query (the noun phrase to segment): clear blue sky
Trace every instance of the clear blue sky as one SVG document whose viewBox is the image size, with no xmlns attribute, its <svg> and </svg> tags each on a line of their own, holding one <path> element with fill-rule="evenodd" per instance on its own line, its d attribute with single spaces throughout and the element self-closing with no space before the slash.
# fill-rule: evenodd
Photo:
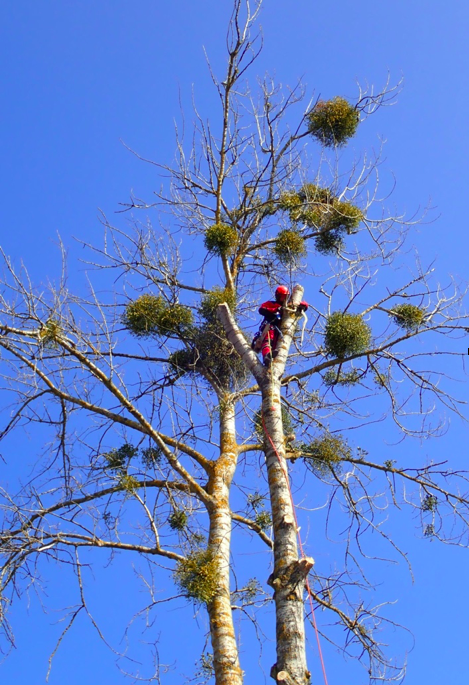
<svg viewBox="0 0 469 685">
<path fill-rule="evenodd" d="M 179 96 L 188 105 L 193 84 L 197 100 L 207 115 L 215 102 L 202 51 L 204 45 L 217 71 L 221 72 L 229 1 L 174 2 L 103 0 L 96 1 L 26 0 L 1 3 L 0 50 L 2 69 L 0 151 L 3 198 L 0 223 L 0 245 L 18 263 L 22 258 L 38 281 L 59 273 L 56 237 L 58 231 L 70 252 L 70 283 L 80 282 L 75 261 L 81 250 L 72 239 L 99 240 L 98 207 L 111 215 L 131 192 L 147 197 L 159 182 L 154 170 L 138 161 L 120 144 L 120 139 L 146 157 L 169 163 L 174 153 L 173 118 L 179 116 Z M 256 70 L 273 72 L 279 81 L 293 84 L 301 75 L 314 93 L 326 98 L 339 94 L 354 98 L 356 80 L 383 85 L 389 71 L 394 82 L 404 75 L 405 86 L 396 106 L 382 111 L 364 125 L 354 145 L 378 145 L 378 135 L 387 139 L 385 171 L 396 176 L 397 186 L 392 201 L 398 210 L 412 213 L 431 201 L 434 221 L 419 228 L 414 241 L 426 261 L 435 257 L 443 281 L 449 273 L 467 278 L 467 159 L 469 154 L 467 69 L 469 8 L 463 3 L 393 0 L 323 3 L 266 1 L 262 17 L 265 46 Z M 466 685 L 469 600 L 466 585 L 469 574 L 469 552 L 419 540 L 415 522 L 402 515 L 398 524 L 405 548 L 413 555 L 415 585 L 402 571 L 385 571 L 390 598 L 399 599 L 395 614 L 415 635 L 406 685 Z M 57 633 L 54 613 L 43 613 L 33 596 L 29 613 L 24 606 L 16 605 L 17 650 L 0 666 L 0 678 L 5 684 L 36 685 L 45 682 L 47 659 Z M 115 685 L 124 681 L 91 629 L 83 622 L 65 641 L 50 678 L 51 685 Z M 126 591 L 134 585 L 130 566 L 119 565 L 119 576 L 101 566 L 96 570 L 96 610 L 112 636 L 119 636 L 118 619 L 137 605 Z M 446 437 L 423 446 L 406 443 L 398 447 L 407 455 L 416 449 L 435 459 L 450 457 L 467 466 L 467 428 L 454 420 Z M 326 649 L 330 685 L 350 681 L 364 685 L 366 675 L 350 668 L 333 650 Z M 180 640 L 189 614 L 176 609 L 155 632 L 174 626 Z M 65 591 L 55 570 L 49 592 L 53 605 L 58 607 Z M 258 683 L 254 659 L 246 684 Z M 182 680 L 175 673 L 163 682 L 179 684 Z M 0 462 L 0 479 L 8 479 L 5 468 Z"/>
</svg>

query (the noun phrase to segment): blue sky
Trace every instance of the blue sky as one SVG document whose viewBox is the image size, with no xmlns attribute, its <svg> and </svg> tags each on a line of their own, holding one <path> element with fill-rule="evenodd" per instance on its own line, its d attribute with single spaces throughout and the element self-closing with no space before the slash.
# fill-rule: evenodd
<svg viewBox="0 0 469 685">
<path fill-rule="evenodd" d="M 20 3 L 4 3 L 1 9 L 0 50 L 2 69 L 0 149 L 3 199 L 1 217 L 0 244 L 16 263 L 23 259 L 37 281 L 59 275 L 58 232 L 70 252 L 69 282 L 79 288 L 84 267 L 75 265 L 83 250 L 73 238 L 99 242 L 98 207 L 111 216 L 132 191 L 146 197 L 160 183 L 154 169 L 131 156 L 120 140 L 144 156 L 168 163 L 174 155 L 173 120 L 179 117 L 179 99 L 189 111 L 192 87 L 205 116 L 217 105 L 201 49 L 204 45 L 218 75 L 223 71 L 225 28 L 230 2 L 180 0 L 176 3 L 104 1 L 24 0 Z M 312 3 L 300 0 L 289 3 L 266 0 L 261 21 L 264 32 L 264 50 L 257 65 L 257 73 L 271 72 L 280 82 L 294 84 L 300 75 L 314 94 L 327 98 L 338 94 L 354 98 L 357 80 L 382 85 L 390 72 L 392 82 L 404 77 L 405 84 L 396 106 L 383 110 L 364 124 L 353 144 L 354 148 L 379 146 L 379 136 L 387 140 L 383 177 L 397 182 L 391 205 L 410 214 L 431 203 L 430 220 L 416 230 L 414 240 L 425 262 L 435 258 L 443 282 L 451 274 L 467 278 L 467 233 L 465 211 L 468 150 L 467 30 L 469 11 L 464 3 L 440 3 L 421 0 L 405 1 Z M 435 685 L 444 681 L 459 685 L 467 683 L 465 656 L 469 602 L 464 581 L 469 575 L 469 558 L 465 549 L 441 547 L 416 537 L 415 523 L 400 515 L 396 525 L 414 564 L 415 585 L 402 570 L 386 570 L 386 587 L 399 602 L 396 616 L 414 632 L 415 646 L 409 657 L 408 685 Z M 44 683 L 48 657 L 56 633 L 54 613 L 44 614 L 34 597 L 29 609 L 16 605 L 17 649 L 0 667 L 3 682 L 33 685 Z M 123 681 L 110 656 L 84 622 L 64 642 L 50 679 L 51 685 L 83 683 L 113 685 Z M 133 569 L 117 562 L 118 576 L 98 565 L 94 586 L 96 609 L 111 634 L 118 634 L 117 621 L 139 604 L 125 589 L 132 586 Z M 431 458 L 452 457 L 462 467 L 467 464 L 466 428 L 455 419 L 445 437 L 423 445 L 404 442 L 399 448 L 405 456 L 417 450 Z M 330 685 L 336 685 L 353 673 L 356 685 L 367 681 L 326 646 Z M 172 626 L 177 630 L 190 614 L 176 608 L 156 631 Z M 52 605 L 60 606 L 62 589 L 57 575 L 48 590 Z M 313 649 L 309 658 L 318 684 L 320 677 Z M 1 480 L 10 477 L 0 463 Z M 174 673 L 166 682 L 182 682 Z M 256 682 L 252 671 L 246 683 Z"/>
</svg>

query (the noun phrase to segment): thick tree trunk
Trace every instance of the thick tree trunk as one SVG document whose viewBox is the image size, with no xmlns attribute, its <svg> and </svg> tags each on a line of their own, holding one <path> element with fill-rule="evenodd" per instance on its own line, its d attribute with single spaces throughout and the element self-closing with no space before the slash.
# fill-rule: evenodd
<svg viewBox="0 0 469 685">
<path fill-rule="evenodd" d="M 261 384 L 262 398 L 262 412 L 265 438 L 265 452 L 271 503 L 274 535 L 274 570 L 268 582 L 274 589 L 276 614 L 277 662 L 272 669 L 271 675 L 278 682 L 299 685 L 304 685 L 309 682 L 306 658 L 303 597 L 305 578 L 313 562 L 309 559 L 299 562 L 297 542 L 297 532 L 289 484 L 288 470 L 285 458 L 285 440 L 281 410 L 281 385 L 280 378 L 284 371 L 297 321 L 296 308 L 302 298 L 303 288 L 296 286 L 293 292 L 290 308 L 283 312 L 282 325 L 283 336 L 278 349 L 278 357 L 267 372 Z"/>
<path fill-rule="evenodd" d="M 297 533 L 288 480 L 288 474 L 285 458 L 284 437 L 281 412 L 279 380 L 273 380 L 263 385 L 263 400 L 262 407 L 265 435 L 265 451 L 272 512 L 274 535 L 274 570 L 268 582 L 274 589 L 276 612 L 277 662 L 272 671 L 272 677 L 281 682 L 289 682 L 287 675 L 295 685 L 302 685 L 308 682 L 308 678 L 305 649 L 304 615 L 303 601 L 305 576 L 311 565 L 298 562 Z"/>
<path fill-rule="evenodd" d="M 229 502 L 229 489 L 236 468 L 237 452 L 235 429 L 234 407 L 229 404 L 223 407 L 220 419 L 220 455 L 214 466 L 214 470 L 208 486 L 210 492 L 216 503 L 210 513 L 210 523 L 209 546 L 218 560 L 219 567 L 218 590 L 217 595 L 208 606 L 216 685 L 242 685 L 243 676 L 240 666 L 232 615 L 230 588 L 230 566 L 229 562 L 231 530 L 231 518 Z"/>
<path fill-rule="evenodd" d="M 250 349 L 232 317 L 227 305 L 219 305 L 219 317 L 223 324 L 228 338 L 257 380 L 262 393 L 262 412 L 265 435 L 265 451 L 272 512 L 274 536 L 274 570 L 268 582 L 275 590 L 276 620 L 277 663 L 272 668 L 271 675 L 277 682 L 289 685 L 306 685 L 309 681 L 306 659 L 303 600 L 305 579 L 313 563 L 312 559 L 298 560 L 297 533 L 289 488 L 288 472 L 285 457 L 285 445 L 281 411 L 281 379 L 297 323 L 296 308 L 302 299 L 303 288 L 296 286 L 293 291 L 291 303 L 284 312 L 282 320 L 283 337 L 278 348 L 278 355 L 269 369 L 264 369 L 259 363 L 256 356 Z"/>
</svg>

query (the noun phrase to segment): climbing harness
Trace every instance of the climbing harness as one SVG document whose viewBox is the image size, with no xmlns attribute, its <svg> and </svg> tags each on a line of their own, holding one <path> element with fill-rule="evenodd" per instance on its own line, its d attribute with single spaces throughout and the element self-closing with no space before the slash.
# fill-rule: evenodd
<svg viewBox="0 0 469 685">
<path fill-rule="evenodd" d="M 261 351 L 263 344 L 270 331 L 271 325 L 267 320 L 266 322 L 261 324 L 259 330 L 254 336 L 251 346 L 252 349 L 257 353 Z"/>
</svg>

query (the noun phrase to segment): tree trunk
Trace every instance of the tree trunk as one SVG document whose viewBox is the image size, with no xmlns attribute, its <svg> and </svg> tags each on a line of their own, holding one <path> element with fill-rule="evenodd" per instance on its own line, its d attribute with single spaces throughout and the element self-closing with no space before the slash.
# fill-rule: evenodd
<svg viewBox="0 0 469 685">
<path fill-rule="evenodd" d="M 305 575 L 301 573 L 301 565 L 298 558 L 297 533 L 289 488 L 287 467 L 285 459 L 284 437 L 281 413 L 279 380 L 274 380 L 265 384 L 262 390 L 263 397 L 262 408 L 265 436 L 265 452 L 271 503 L 274 535 L 274 570 L 268 582 L 274 589 L 276 617 L 277 662 L 271 674 L 279 683 L 277 676 L 281 674 L 285 683 L 285 671 L 296 685 L 308 683 L 305 647 L 304 616 L 303 601 Z"/>
<path fill-rule="evenodd" d="M 276 608 L 276 626 L 277 662 L 272 669 L 271 676 L 278 682 L 304 685 L 310 681 L 306 660 L 303 596 L 305 580 L 313 561 L 298 562 L 297 532 L 289 484 L 288 468 L 285 458 L 285 443 L 281 409 L 281 379 L 297 323 L 296 308 L 302 299 L 303 289 L 297 285 L 293 291 L 291 303 L 283 313 L 282 322 L 282 336 L 277 358 L 266 373 L 261 385 L 265 451 L 272 512 L 274 539 L 274 570 L 268 582 L 274 589 L 274 596 Z"/>
<path fill-rule="evenodd" d="M 210 523 L 209 546 L 218 560 L 219 566 L 218 593 L 208 606 L 216 685 L 242 685 L 243 675 L 240 665 L 232 616 L 230 586 L 230 558 L 231 518 L 229 502 L 229 489 L 235 471 L 237 459 L 237 446 L 236 442 L 234 408 L 232 404 L 225 403 L 221 412 L 220 423 L 220 457 L 214 465 L 214 470 L 208 486 L 209 491 L 216 503 L 210 513 Z"/>
<path fill-rule="evenodd" d="M 265 452 L 273 520 L 274 542 L 274 570 L 268 582 L 275 590 L 277 662 L 272 669 L 271 675 L 278 682 L 297 685 L 306 685 L 309 681 L 306 659 L 303 600 L 305 579 L 313 563 L 310 559 L 300 562 L 298 558 L 297 533 L 289 487 L 289 481 L 285 455 L 285 445 L 281 411 L 281 381 L 297 322 L 296 309 L 302 299 L 303 288 L 297 285 L 293 290 L 291 302 L 284 311 L 281 325 L 283 336 L 278 347 L 278 355 L 269 369 L 263 369 L 236 324 L 226 304 L 219 305 L 218 315 L 224 326 L 228 338 L 257 380 L 262 394 L 262 410 L 265 438 Z"/>
</svg>

